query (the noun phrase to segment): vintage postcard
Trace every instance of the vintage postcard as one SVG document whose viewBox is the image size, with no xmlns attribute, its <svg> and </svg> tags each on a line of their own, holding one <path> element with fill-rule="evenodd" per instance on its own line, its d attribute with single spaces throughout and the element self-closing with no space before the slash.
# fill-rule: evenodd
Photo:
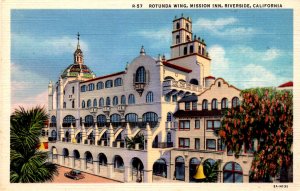
<svg viewBox="0 0 300 191">
<path fill-rule="evenodd" d="M 293 127 L 299 123 L 297 99 L 299 95 L 297 71 L 299 67 L 299 1 L 217 1 L 117 1 L 109 2 L 39 1 L 25 2 L 16 0 L 1 2 L 2 27 L 1 40 L 1 116 L 2 120 L 1 143 L 1 190 L 34 189 L 58 190 L 89 189 L 115 189 L 180 190 L 193 189 L 274 190 L 279 189 L 298 190 L 298 129 Z"/>
</svg>

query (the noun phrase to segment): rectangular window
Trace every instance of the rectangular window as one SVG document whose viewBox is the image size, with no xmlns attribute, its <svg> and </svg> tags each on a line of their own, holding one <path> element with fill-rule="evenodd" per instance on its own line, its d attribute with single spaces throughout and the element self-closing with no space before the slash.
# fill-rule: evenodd
<svg viewBox="0 0 300 191">
<path fill-rule="evenodd" d="M 189 148 L 190 146 L 190 139 L 188 138 L 179 138 L 179 147 L 182 148 Z"/>
<path fill-rule="evenodd" d="M 200 120 L 195 120 L 195 129 L 200 129 Z"/>
<path fill-rule="evenodd" d="M 224 151 L 225 149 L 225 144 L 224 140 L 220 139 L 218 139 L 218 151 Z"/>
<path fill-rule="evenodd" d="M 197 102 L 192 102 L 192 110 L 197 110 Z"/>
<path fill-rule="evenodd" d="M 179 120 L 179 130 L 190 130 L 190 121 L 188 120 Z"/>
<path fill-rule="evenodd" d="M 185 102 L 185 110 L 190 110 L 190 102 Z"/>
<path fill-rule="evenodd" d="M 216 130 L 220 129 L 221 125 L 221 124 L 220 120 L 207 120 L 207 125 L 206 129 L 209 130 Z"/>
<path fill-rule="evenodd" d="M 195 138 L 195 150 L 200 150 L 200 139 L 199 138 Z"/>
<path fill-rule="evenodd" d="M 216 140 L 214 139 L 207 139 L 206 142 L 206 149 L 211 150 L 216 150 Z"/>
</svg>

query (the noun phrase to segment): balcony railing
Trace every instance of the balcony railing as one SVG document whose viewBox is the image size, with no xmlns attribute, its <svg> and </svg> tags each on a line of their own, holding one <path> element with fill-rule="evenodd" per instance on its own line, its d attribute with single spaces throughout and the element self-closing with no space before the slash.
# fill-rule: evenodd
<svg viewBox="0 0 300 191">
<path fill-rule="evenodd" d="M 173 147 L 173 142 L 159 142 L 155 143 L 155 141 L 152 145 L 153 148 L 169 148 Z"/>
<path fill-rule="evenodd" d="M 110 125 L 110 123 L 113 127 L 114 128 L 122 127 L 125 128 L 127 124 L 128 123 L 129 123 L 130 128 L 134 128 L 137 127 L 143 129 L 145 129 L 147 124 L 148 123 L 149 123 L 150 127 L 150 128 L 154 128 L 158 126 L 159 124 L 159 122 L 157 121 L 153 121 L 153 122 L 98 122 L 97 125 L 99 127 L 109 127 Z"/>
<path fill-rule="evenodd" d="M 50 123 L 50 125 L 48 126 L 52 127 L 56 127 L 56 123 Z"/>
<path fill-rule="evenodd" d="M 62 126 L 65 127 L 71 127 L 71 125 L 74 127 L 76 127 L 76 123 L 62 123 Z"/>
<path fill-rule="evenodd" d="M 201 86 L 192 84 L 182 81 L 171 80 L 167 80 L 163 82 L 163 90 L 175 89 L 179 89 L 197 92 L 201 92 L 205 89 Z"/>
</svg>

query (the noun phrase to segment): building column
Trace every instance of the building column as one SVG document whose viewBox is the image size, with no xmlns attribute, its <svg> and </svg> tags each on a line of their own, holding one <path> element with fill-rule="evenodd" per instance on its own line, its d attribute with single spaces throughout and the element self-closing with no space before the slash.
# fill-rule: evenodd
<svg viewBox="0 0 300 191">
<path fill-rule="evenodd" d="M 65 138 L 64 130 L 62 126 L 62 125 L 61 123 L 61 128 L 59 129 L 59 133 L 60 137 L 59 141 L 60 141 L 64 140 L 62 139 Z"/>
<path fill-rule="evenodd" d="M 175 180 L 176 179 L 175 172 L 175 164 L 171 163 L 170 164 L 170 179 Z M 172 160 L 172 159 L 171 158 L 171 160 Z"/>
<path fill-rule="evenodd" d="M 189 165 L 185 165 L 185 180 L 183 181 L 188 182 L 189 182 Z"/>
<path fill-rule="evenodd" d="M 95 137 L 95 141 L 94 145 L 97 145 L 97 142 L 99 138 L 99 132 L 97 123 L 95 123 L 94 133 Z"/>
<path fill-rule="evenodd" d="M 64 165 L 64 156 L 60 155 L 58 155 L 58 164 L 63 165 Z"/>
<path fill-rule="evenodd" d="M 147 123 L 146 126 L 146 130 L 144 138 L 145 138 L 145 146 L 144 150 L 148 150 L 152 148 L 152 133 L 149 123 Z"/>
<path fill-rule="evenodd" d="M 169 180 L 173 178 L 172 175 L 171 171 L 172 173 L 171 169 L 171 165 L 174 165 L 170 163 L 169 164 L 168 166 L 167 164 L 167 179 L 169 179 Z"/>
<path fill-rule="evenodd" d="M 87 139 L 87 137 L 85 127 L 83 122 L 83 126 L 81 134 L 82 132 L 82 144 L 84 144 L 86 139 Z"/>
<path fill-rule="evenodd" d="M 99 172 L 99 168 L 100 170 L 99 163 L 100 162 L 94 162 L 93 164 L 93 168 L 94 174 L 97 174 L 98 176 Z"/>
<path fill-rule="evenodd" d="M 86 165 L 86 161 L 83 157 L 83 159 L 80 159 L 80 164 L 81 162 L 80 167 L 83 172 L 84 171 L 86 170 L 87 164 Z"/>
<path fill-rule="evenodd" d="M 108 130 L 108 143 L 110 147 L 113 147 L 114 135 L 112 124 L 111 122 Z"/>
<path fill-rule="evenodd" d="M 69 164 L 70 168 L 74 168 L 75 166 L 75 157 L 71 157 L 70 155 L 69 160 Z"/>
<path fill-rule="evenodd" d="M 107 163 L 107 174 L 108 178 L 113 178 L 114 173 L 113 168 L 113 163 Z"/>
<path fill-rule="evenodd" d="M 144 177 L 142 178 L 144 178 L 143 182 L 146 183 L 152 183 L 152 177 L 153 175 L 152 170 L 144 170 Z"/>
<path fill-rule="evenodd" d="M 126 166 L 125 165 L 124 174 L 124 182 L 129 182 L 130 174 L 130 167 Z"/>
<path fill-rule="evenodd" d="M 71 140 L 70 139 L 71 143 L 76 143 L 75 136 L 75 131 L 73 126 L 72 124 L 70 132 L 70 136 Z"/>
</svg>

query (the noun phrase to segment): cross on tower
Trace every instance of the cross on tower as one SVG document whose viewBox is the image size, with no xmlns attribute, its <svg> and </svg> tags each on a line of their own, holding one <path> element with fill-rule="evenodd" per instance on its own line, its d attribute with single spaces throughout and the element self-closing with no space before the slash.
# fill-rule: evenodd
<svg viewBox="0 0 300 191">
<path fill-rule="evenodd" d="M 79 44 L 79 41 L 80 35 L 78 31 L 77 36 L 78 42 Z"/>
</svg>

